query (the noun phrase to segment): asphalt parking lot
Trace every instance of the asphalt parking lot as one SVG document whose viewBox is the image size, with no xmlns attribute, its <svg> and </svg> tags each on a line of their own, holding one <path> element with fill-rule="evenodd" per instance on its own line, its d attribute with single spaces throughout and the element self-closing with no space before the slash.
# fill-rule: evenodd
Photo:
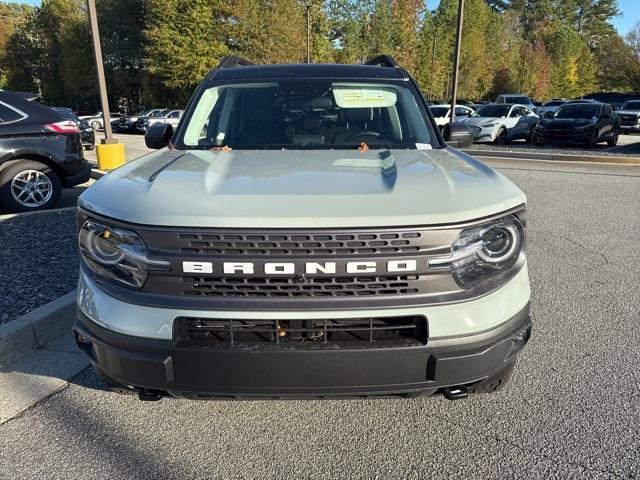
<svg viewBox="0 0 640 480">
<path fill-rule="evenodd" d="M 0 426 L 0 478 L 180 478 L 318 478 L 404 479 L 409 478 L 637 478 L 640 474 L 640 331 L 639 246 L 640 242 L 640 167 L 500 160 L 490 162 L 520 186 L 529 198 L 528 247 L 532 292 L 533 339 L 521 357 L 512 381 L 503 392 L 451 402 L 441 398 L 302 401 L 202 402 L 171 400 L 150 403 L 108 392 L 89 368 L 73 378 L 68 387 Z"/>
</svg>

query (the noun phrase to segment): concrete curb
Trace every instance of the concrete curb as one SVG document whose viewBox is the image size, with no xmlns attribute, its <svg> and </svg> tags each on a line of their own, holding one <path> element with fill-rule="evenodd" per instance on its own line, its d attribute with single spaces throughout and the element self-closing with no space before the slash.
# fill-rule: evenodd
<svg viewBox="0 0 640 480">
<path fill-rule="evenodd" d="M 561 161 L 582 162 L 609 164 L 636 165 L 640 165 L 640 156 L 627 156 L 623 157 L 617 156 L 603 156 L 573 155 L 549 153 L 517 152 L 512 151 L 484 150 L 463 149 L 462 151 L 467 154 L 478 157 L 501 158 L 508 158 L 530 160 Z"/>
<path fill-rule="evenodd" d="M 38 308 L 9 323 L 0 324 L 0 367 L 5 366 L 21 358 L 31 351 L 44 346 L 50 341 L 69 331 L 75 321 L 75 311 L 76 291 L 74 290 L 61 297 Z"/>
</svg>

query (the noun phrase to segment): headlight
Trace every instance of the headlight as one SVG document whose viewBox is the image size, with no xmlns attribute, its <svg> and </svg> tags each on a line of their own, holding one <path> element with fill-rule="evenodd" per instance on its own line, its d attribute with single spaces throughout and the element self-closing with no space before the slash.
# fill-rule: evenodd
<svg viewBox="0 0 640 480">
<path fill-rule="evenodd" d="M 516 273 L 518 261 L 524 254 L 525 237 L 523 224 L 514 214 L 505 218 L 475 227 L 469 228 L 462 231 L 453 244 L 451 256 L 431 259 L 428 266 L 433 269 L 449 269 L 456 282 L 462 288 L 471 288 L 482 282 L 490 281 L 495 282 L 506 281 Z"/>
<path fill-rule="evenodd" d="M 497 123 L 490 123 L 492 124 L 487 124 L 482 126 L 482 128 L 493 128 L 497 126 L 499 124 Z"/>
<path fill-rule="evenodd" d="M 169 262 L 148 259 L 145 244 L 135 232 L 122 228 L 108 225 L 92 220 L 86 220 L 81 227 L 79 234 L 79 245 L 82 256 L 86 264 L 95 274 L 106 279 L 137 289 L 143 286 L 149 270 L 169 270 Z"/>
</svg>

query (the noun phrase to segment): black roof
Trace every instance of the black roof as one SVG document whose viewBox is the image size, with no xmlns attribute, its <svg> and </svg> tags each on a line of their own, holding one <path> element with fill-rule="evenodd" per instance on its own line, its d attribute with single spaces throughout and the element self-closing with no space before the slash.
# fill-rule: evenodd
<svg viewBox="0 0 640 480">
<path fill-rule="evenodd" d="M 61 113 L 53 110 L 52 109 L 37 102 L 28 100 L 22 96 L 14 92 L 4 91 L 0 91 L 0 101 L 4 102 L 28 115 L 30 121 L 45 121 L 52 122 L 64 120 L 65 118 Z"/>
<path fill-rule="evenodd" d="M 341 78 L 348 79 L 384 79 L 401 80 L 409 77 L 401 68 L 367 65 L 323 64 L 275 64 L 273 65 L 250 65 L 234 66 L 230 68 L 219 68 L 210 72 L 206 79 L 210 81 L 214 80 L 265 79 L 281 79 L 292 78 L 337 79 Z"/>
</svg>

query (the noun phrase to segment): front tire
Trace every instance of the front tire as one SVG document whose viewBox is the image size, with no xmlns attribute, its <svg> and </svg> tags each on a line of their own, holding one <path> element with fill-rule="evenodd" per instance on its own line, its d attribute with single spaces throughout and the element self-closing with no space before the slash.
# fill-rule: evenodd
<svg viewBox="0 0 640 480">
<path fill-rule="evenodd" d="M 493 143 L 497 145 L 505 145 L 507 142 L 507 132 L 505 128 L 500 128 Z"/>
<path fill-rule="evenodd" d="M 24 212 L 42 210 L 50 208 L 57 204 L 62 190 L 61 182 L 57 174 L 48 166 L 40 162 L 29 160 L 17 160 L 0 171 L 0 199 L 5 208 L 17 212 Z"/>
<path fill-rule="evenodd" d="M 607 141 L 608 146 L 613 147 L 617 145 L 619 137 L 619 132 L 616 128 L 616 130 L 614 130 L 613 134 Z"/>
<path fill-rule="evenodd" d="M 100 122 L 98 121 L 92 121 L 91 124 L 90 124 L 93 129 L 94 130 L 98 130 L 102 128 L 102 126 Z"/>
</svg>

